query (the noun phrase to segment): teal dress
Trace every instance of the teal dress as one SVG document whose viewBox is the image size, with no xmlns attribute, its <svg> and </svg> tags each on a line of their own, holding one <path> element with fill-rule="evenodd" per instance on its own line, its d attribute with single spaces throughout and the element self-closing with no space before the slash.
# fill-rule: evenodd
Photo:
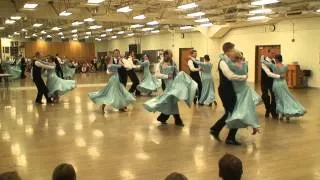
<svg viewBox="0 0 320 180">
<path fill-rule="evenodd" d="M 21 67 L 17 65 L 13 65 L 15 64 L 12 62 L 7 61 L 4 63 L 4 67 L 7 73 L 11 75 L 10 76 L 9 79 L 11 80 L 20 79 L 21 75 Z"/>
<path fill-rule="evenodd" d="M 192 61 L 194 62 L 198 64 L 199 64 L 202 69 L 201 79 L 202 85 L 202 89 L 201 96 L 199 102 L 199 103 L 204 104 L 211 104 L 216 100 L 215 95 L 214 80 L 213 82 L 212 75 L 212 64 L 210 63 L 205 63 L 197 61 Z"/>
<path fill-rule="evenodd" d="M 68 62 L 65 62 L 65 63 L 60 66 L 62 66 L 63 76 L 63 77 L 68 79 L 72 79 L 75 74 L 76 68 L 72 68 L 70 67 Z"/>
<path fill-rule="evenodd" d="M 306 112 L 305 108 L 301 105 L 301 104 L 290 92 L 288 88 L 287 83 L 285 79 L 273 79 L 273 85 L 272 89 L 275 96 L 276 104 L 276 109 L 277 113 L 283 117 L 296 117 L 303 116 Z M 272 69 L 275 74 L 284 75 L 286 74 L 288 70 L 288 66 L 286 65 L 279 67 L 271 63 L 263 62 Z"/>
<path fill-rule="evenodd" d="M 143 68 L 144 71 L 143 76 L 142 82 L 137 86 L 137 88 L 140 92 L 150 94 L 148 93 L 152 93 L 152 91 L 156 91 L 157 89 L 161 87 L 161 81 L 158 80 L 154 77 L 152 75 L 149 68 L 150 67 L 150 63 L 149 61 L 145 61 L 145 62 L 140 63 Z"/>
<path fill-rule="evenodd" d="M 257 93 L 250 87 L 249 87 L 246 81 L 242 81 L 234 80 L 232 82 L 237 99 L 236 98 L 236 103 L 234 109 L 234 110 L 227 119 L 226 123 L 229 128 L 245 128 L 250 126 L 251 127 L 256 128 L 260 127 L 257 114 L 256 111 L 256 104 L 253 97 L 255 97 L 255 93 Z M 235 66 L 237 65 L 232 62 L 231 61 L 227 63 L 231 71 L 232 71 L 236 74 L 241 75 L 246 75 L 247 73 L 247 64 L 243 62 L 242 67 Z"/>
<path fill-rule="evenodd" d="M 117 109 L 121 109 L 136 100 L 135 99 L 133 95 L 120 83 L 119 79 L 118 70 L 121 66 L 122 65 L 113 64 L 108 65 L 108 70 L 113 73 L 113 74 L 109 80 L 107 85 L 102 89 L 100 91 L 94 92 L 90 92 L 88 95 L 91 100 L 95 103 L 103 105 L 101 104 L 109 105 Z"/>
<path fill-rule="evenodd" d="M 197 88 L 197 84 L 196 82 L 192 80 L 190 76 L 183 72 L 179 72 L 176 77 L 172 80 L 166 79 L 164 80 L 166 87 L 166 88 L 163 94 L 149 100 L 143 104 L 146 110 L 150 112 L 160 112 L 167 115 L 178 114 L 179 114 L 178 103 L 179 100 L 183 100 L 190 107 L 193 101 Z M 172 73 L 174 68 L 170 67 L 168 68 L 164 68 L 162 73 L 165 74 L 169 75 L 168 74 Z"/>
<path fill-rule="evenodd" d="M 51 70 L 47 70 L 47 79 L 48 95 L 49 97 L 53 97 L 55 94 L 55 92 L 58 92 L 59 97 L 60 96 L 72 90 L 76 87 L 76 84 L 75 80 L 67 80 L 59 78 L 56 73 L 55 69 L 49 69 Z"/>
</svg>

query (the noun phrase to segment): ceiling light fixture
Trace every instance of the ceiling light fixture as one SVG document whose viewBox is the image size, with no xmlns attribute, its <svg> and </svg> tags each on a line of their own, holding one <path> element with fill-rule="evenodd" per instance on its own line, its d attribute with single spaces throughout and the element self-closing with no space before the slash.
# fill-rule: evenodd
<svg viewBox="0 0 320 180">
<path fill-rule="evenodd" d="M 195 3 L 190 3 L 188 4 L 181 5 L 176 8 L 180 9 L 184 9 L 183 10 L 194 8 L 199 6 Z"/>
<path fill-rule="evenodd" d="M 89 37 L 90 36 L 85 36 L 85 39 L 88 39 Z"/>
<path fill-rule="evenodd" d="M 39 33 L 43 34 L 47 34 L 47 32 L 43 30 Z"/>
<path fill-rule="evenodd" d="M 71 29 L 71 33 L 77 33 L 78 32 L 77 29 L 73 29 L 72 31 Z"/>
<path fill-rule="evenodd" d="M 100 36 L 102 37 L 106 37 L 108 35 L 106 34 L 101 34 Z"/>
<path fill-rule="evenodd" d="M 103 2 L 106 0 L 88 0 L 88 2 L 87 0 L 88 4 L 98 4 Z"/>
<path fill-rule="evenodd" d="M 88 28 L 93 30 L 102 28 L 102 26 L 100 25 L 94 25 L 92 26 L 91 26 Z"/>
<path fill-rule="evenodd" d="M 161 31 L 159 30 L 155 30 L 151 31 L 151 33 L 159 33 Z"/>
<path fill-rule="evenodd" d="M 24 29 L 21 29 L 22 32 L 27 32 L 29 30 L 22 28 Z"/>
<path fill-rule="evenodd" d="M 64 35 L 63 37 L 62 35 L 61 39 L 65 39 Z"/>
<path fill-rule="evenodd" d="M 25 4 L 24 5 L 24 9 L 35 9 L 38 5 L 39 4 L 33 3 L 27 3 Z"/>
<path fill-rule="evenodd" d="M 17 21 L 8 19 L 6 21 L 5 19 L 5 24 L 13 24 Z"/>
<path fill-rule="evenodd" d="M 137 20 L 141 20 L 146 18 L 145 15 L 141 14 L 143 15 L 134 16 L 133 19 Z"/>
<path fill-rule="evenodd" d="M 96 41 L 101 41 L 101 39 L 99 38 L 95 38 Z"/>
<path fill-rule="evenodd" d="M 11 16 L 10 19 L 15 20 L 20 20 L 21 18 L 21 16 Z"/>
<path fill-rule="evenodd" d="M 129 33 L 128 36 L 134 36 L 134 33 Z"/>
<path fill-rule="evenodd" d="M 25 39 L 30 39 L 30 36 L 25 36 Z"/>
<path fill-rule="evenodd" d="M 80 21 L 76 21 L 72 23 L 72 26 L 78 26 L 83 24 L 85 23 Z"/>
<path fill-rule="evenodd" d="M 59 32 L 58 35 L 63 36 L 63 32 Z"/>
<path fill-rule="evenodd" d="M 47 38 L 52 38 L 52 36 L 51 35 L 47 35 Z"/>
<path fill-rule="evenodd" d="M 207 23 L 201 24 L 198 26 L 203 27 L 209 27 L 213 26 L 213 24 L 209 22 Z"/>
<path fill-rule="evenodd" d="M 6 28 L 2 26 L 1 25 L 0 30 L 4 30 Z"/>
<path fill-rule="evenodd" d="M 12 38 L 12 35 L 8 35 L 8 38 Z"/>
<path fill-rule="evenodd" d="M 251 5 L 255 6 L 259 6 L 263 5 L 270 4 L 278 3 L 280 1 L 278 0 L 259 0 L 251 2 Z"/>
<path fill-rule="evenodd" d="M 248 21 L 252 21 L 263 20 L 270 19 L 266 16 L 252 16 L 254 17 L 250 17 L 249 16 Z"/>
<path fill-rule="evenodd" d="M 156 25 L 160 23 L 157 21 L 150 21 L 152 22 L 148 22 L 147 25 Z"/>
<path fill-rule="evenodd" d="M 154 30 L 154 28 L 143 28 L 142 31 L 149 31 Z"/>
<path fill-rule="evenodd" d="M 203 12 L 197 12 L 193 13 L 187 14 L 188 17 L 197 17 L 205 15 L 205 13 Z"/>
<path fill-rule="evenodd" d="M 87 18 L 83 20 L 86 22 L 94 22 L 96 20 L 92 18 Z"/>
<path fill-rule="evenodd" d="M 114 30 L 110 28 L 111 29 L 106 29 L 107 32 L 112 32 Z"/>
<path fill-rule="evenodd" d="M 317 10 L 315 11 L 319 13 L 320 13 L 320 9 L 319 9 Z"/>
<path fill-rule="evenodd" d="M 89 31 L 84 34 L 91 35 L 91 32 Z"/>
<path fill-rule="evenodd" d="M 249 14 L 268 14 L 272 12 L 272 11 L 273 10 L 269 9 L 261 8 L 263 9 L 258 9 L 250 11 L 249 10 Z"/>
<path fill-rule="evenodd" d="M 37 37 L 37 34 L 32 34 L 33 37 Z"/>
<path fill-rule="evenodd" d="M 20 35 L 20 33 L 16 32 L 14 32 L 14 35 Z"/>
<path fill-rule="evenodd" d="M 59 31 L 63 28 L 55 27 L 54 27 L 50 30 L 57 31 Z"/>
<path fill-rule="evenodd" d="M 37 23 L 32 25 L 34 26 L 32 27 L 40 27 L 44 24 Z"/>
<path fill-rule="evenodd" d="M 116 34 L 124 34 L 124 31 L 120 31 Z"/>
<path fill-rule="evenodd" d="M 73 14 L 70 12 L 64 11 L 60 13 L 59 12 L 59 16 L 69 16 Z"/>
<path fill-rule="evenodd" d="M 207 18 L 203 18 L 195 20 L 195 22 L 200 23 L 207 22 L 211 21 Z"/>
<path fill-rule="evenodd" d="M 131 11 L 134 10 L 129 7 L 130 6 L 125 6 L 127 7 L 124 7 L 117 9 L 117 12 L 126 13 Z"/>
<path fill-rule="evenodd" d="M 77 34 L 73 34 L 72 37 L 78 37 L 78 35 Z"/>
<path fill-rule="evenodd" d="M 73 38 L 73 41 L 78 41 L 78 38 Z"/>
<path fill-rule="evenodd" d="M 192 29 L 194 27 L 190 26 L 184 26 L 180 27 L 181 30 L 185 30 Z"/>
<path fill-rule="evenodd" d="M 134 24 L 136 25 L 132 25 L 129 27 L 134 28 L 139 28 L 145 26 L 140 24 Z"/>
<path fill-rule="evenodd" d="M 110 38 L 115 39 L 117 38 L 117 36 L 113 36 Z"/>
</svg>

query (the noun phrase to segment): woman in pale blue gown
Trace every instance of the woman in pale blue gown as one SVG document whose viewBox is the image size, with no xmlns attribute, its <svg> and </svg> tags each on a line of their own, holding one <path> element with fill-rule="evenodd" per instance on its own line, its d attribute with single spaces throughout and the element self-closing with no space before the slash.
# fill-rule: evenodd
<svg viewBox="0 0 320 180">
<path fill-rule="evenodd" d="M 202 89 L 201 96 L 199 101 L 199 105 L 203 105 L 205 104 L 211 106 L 213 102 L 217 107 L 217 104 L 215 96 L 215 91 L 214 82 L 212 78 L 212 65 L 210 62 L 210 57 L 207 55 L 205 55 L 204 58 L 205 62 L 196 61 L 192 61 L 195 63 L 200 65 L 201 71 L 201 75 Z"/>
<path fill-rule="evenodd" d="M 49 69 L 51 70 L 47 70 L 47 84 L 46 84 L 48 88 L 48 96 L 53 98 L 54 100 L 54 102 L 59 102 L 59 97 L 72 90 L 76 87 L 76 83 L 75 80 L 66 80 L 61 78 L 57 76 L 55 69 Z M 51 62 L 53 62 L 53 57 L 51 57 Z M 54 64 L 53 65 L 54 67 Z"/>
<path fill-rule="evenodd" d="M 72 79 L 75 74 L 76 69 L 75 67 L 71 67 L 71 63 L 67 61 L 65 61 L 64 64 L 61 65 L 62 67 L 63 74 L 64 78 L 68 79 Z"/>
<path fill-rule="evenodd" d="M 163 94 L 151 99 L 144 103 L 144 108 L 150 112 L 158 112 L 162 113 L 158 116 L 157 120 L 163 124 L 167 124 L 167 121 L 171 114 L 173 115 L 175 122 L 175 126 L 184 126 L 183 122 L 181 119 L 179 110 L 178 105 L 178 100 L 184 100 L 189 107 L 190 107 L 193 101 L 197 88 L 197 83 L 192 80 L 190 76 L 183 72 L 178 73 L 178 69 L 172 59 L 172 52 L 168 50 L 164 52 L 164 61 L 159 63 L 156 69 L 156 77 L 163 80 L 165 84 L 165 89 Z"/>
<path fill-rule="evenodd" d="M 131 103 L 135 100 L 134 96 L 120 83 L 119 79 L 118 70 L 122 65 L 118 64 L 109 64 L 107 69 L 107 73 L 112 75 L 109 80 L 107 84 L 104 88 L 99 91 L 95 92 L 91 92 L 88 94 L 90 99 L 95 103 L 97 104 L 101 104 L 102 106 L 102 110 L 104 113 L 104 109 L 106 105 L 112 106 L 113 107 L 121 111 L 127 111 L 127 105 Z"/>
<path fill-rule="evenodd" d="M 290 117 L 296 117 L 303 116 L 306 112 L 305 108 L 301 105 L 301 104 L 290 92 L 288 88 L 286 80 L 283 78 L 279 78 L 281 79 L 273 79 L 273 84 L 272 89 L 275 95 L 276 103 L 276 110 L 281 120 L 285 117 L 288 120 L 290 120 Z M 275 58 L 276 61 L 276 65 L 265 61 L 262 62 L 272 69 L 274 73 L 281 75 L 284 78 L 288 70 L 288 66 L 282 64 L 282 55 L 276 55 Z"/>
<path fill-rule="evenodd" d="M 19 79 L 21 76 L 21 68 L 19 66 L 15 65 L 13 61 L 9 61 L 9 60 L 5 62 L 4 63 L 4 67 L 7 73 L 10 74 L 9 79 L 12 80 Z"/>
<path fill-rule="evenodd" d="M 226 121 L 227 126 L 230 128 L 242 128 L 253 127 L 253 133 L 251 134 L 256 134 L 259 130 L 258 128 L 260 127 L 256 110 L 256 104 L 253 97 L 255 92 L 247 83 L 246 81 L 241 81 L 233 80 L 232 83 L 237 97 L 235 106 L 233 111 Z M 231 71 L 232 71 L 236 74 L 241 75 L 247 75 L 247 64 L 241 60 L 242 57 L 240 52 L 234 49 L 235 55 L 234 60 L 227 63 Z"/>
<path fill-rule="evenodd" d="M 150 71 L 150 63 L 148 55 L 144 55 L 144 62 L 139 62 L 139 63 L 143 68 L 144 74 L 143 72 L 143 77 L 141 82 L 137 87 L 138 91 L 142 92 L 143 93 L 150 94 L 148 95 L 152 94 L 153 91 L 157 91 L 157 89 L 161 87 L 161 81 L 160 81 L 154 77 L 152 75 Z"/>
</svg>

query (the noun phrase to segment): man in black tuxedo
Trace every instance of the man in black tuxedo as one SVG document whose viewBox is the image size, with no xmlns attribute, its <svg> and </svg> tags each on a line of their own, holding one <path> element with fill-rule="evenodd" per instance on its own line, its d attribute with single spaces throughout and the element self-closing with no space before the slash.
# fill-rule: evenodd
<svg viewBox="0 0 320 180">
<path fill-rule="evenodd" d="M 262 68 L 261 73 L 261 85 L 262 97 L 266 110 L 265 117 L 268 118 L 269 118 L 271 112 L 272 117 L 275 119 L 279 118 L 278 117 L 278 115 L 276 112 L 276 107 L 275 96 L 272 90 L 273 82 L 274 77 L 276 79 L 281 78 L 281 76 L 272 72 L 272 70 L 263 63 L 261 65 Z M 268 62 L 271 63 L 275 63 L 274 56 L 275 58 L 275 54 L 274 50 L 270 49 L 268 49 L 267 52 L 268 53 L 266 57 L 262 57 L 263 60 Z M 270 100 L 270 96 L 271 94 L 271 102 Z"/>
<path fill-rule="evenodd" d="M 119 79 L 120 83 L 122 83 L 126 88 L 127 80 L 127 71 L 122 61 L 122 57 L 120 55 L 120 51 L 119 49 L 115 49 L 113 53 L 112 63 L 115 64 L 121 64 L 122 66 L 118 69 Z"/>
<path fill-rule="evenodd" d="M 220 56 L 220 59 L 218 67 L 219 72 L 220 82 L 218 89 L 218 92 L 225 110 L 225 114 L 211 127 L 210 132 L 216 140 L 221 141 L 219 137 L 219 134 L 222 129 L 226 124 L 226 122 L 225 122 L 229 115 L 233 112 L 235 104 L 236 104 L 236 95 L 232 84 L 232 80 L 245 81 L 247 80 L 247 75 L 238 75 L 233 73 L 229 68 L 227 64 L 228 61 L 235 60 L 236 54 L 232 51 L 234 48 L 234 44 L 229 42 L 228 42 L 223 45 L 223 48 L 224 54 Z M 240 143 L 236 141 L 236 137 L 237 129 L 230 129 L 228 135 L 226 139 L 226 144 L 235 145 L 240 145 Z"/>
<path fill-rule="evenodd" d="M 55 68 L 57 76 L 63 79 L 63 73 L 61 65 L 63 63 L 60 57 L 59 58 L 59 54 L 56 54 L 56 57 L 54 58 L 54 62 L 56 66 L 56 68 Z"/>
</svg>

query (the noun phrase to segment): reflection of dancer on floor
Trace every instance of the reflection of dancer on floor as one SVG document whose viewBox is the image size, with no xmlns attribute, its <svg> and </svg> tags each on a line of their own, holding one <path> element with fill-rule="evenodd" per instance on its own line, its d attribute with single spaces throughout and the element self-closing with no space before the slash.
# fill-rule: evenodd
<svg viewBox="0 0 320 180">
<path fill-rule="evenodd" d="M 104 88 L 99 91 L 95 92 L 90 92 L 89 94 L 89 98 L 96 104 L 101 104 L 102 106 L 102 110 L 104 113 L 105 105 L 109 105 L 121 111 L 127 111 L 127 105 L 135 101 L 135 99 L 131 93 L 127 91 L 123 84 L 120 83 L 119 78 L 118 70 L 123 65 L 119 64 L 109 64 L 107 69 L 107 73 L 112 75 L 109 80 L 107 84 Z"/>
<path fill-rule="evenodd" d="M 233 111 L 236 103 L 237 98 L 233 87 L 232 80 L 244 81 L 248 80 L 246 75 L 237 75 L 231 71 L 227 64 L 227 63 L 232 60 L 229 59 L 236 55 L 233 53 L 231 53 L 234 48 L 234 44 L 232 43 L 228 42 L 223 45 L 223 48 L 224 54 L 220 56 L 220 60 L 218 66 L 220 81 L 218 89 L 218 92 L 225 110 L 225 114 L 211 127 L 210 132 L 216 140 L 221 141 L 219 137 L 220 132 L 226 124 L 226 120 Z M 235 128 L 231 128 L 228 135 L 226 139 L 226 144 L 236 145 L 240 145 L 241 144 L 236 141 L 236 137 L 237 129 Z"/>
<path fill-rule="evenodd" d="M 157 89 L 161 87 L 161 81 L 158 80 L 154 77 L 152 75 L 150 71 L 150 64 L 149 57 L 148 55 L 144 55 L 144 61 L 142 62 L 139 61 L 139 63 L 143 68 L 143 77 L 141 82 L 137 87 L 137 88 L 141 93 L 145 93 L 149 95 L 151 95 L 153 91 L 157 91 Z"/>
<path fill-rule="evenodd" d="M 272 69 L 274 73 L 279 74 L 282 78 L 273 80 L 273 84 L 272 89 L 274 93 L 276 101 L 276 110 L 279 115 L 281 120 L 285 117 L 288 121 L 291 117 L 296 117 L 303 116 L 306 112 L 305 108 L 301 105 L 297 99 L 291 94 L 288 88 L 286 80 L 284 78 L 288 70 L 288 66 L 282 64 L 282 57 L 281 55 L 277 55 L 275 56 L 276 64 L 270 63 L 264 59 L 263 63 Z"/>
<path fill-rule="evenodd" d="M 240 128 L 253 127 L 253 134 L 257 133 L 260 126 L 258 121 L 258 117 L 256 111 L 256 105 L 253 97 L 255 96 L 255 91 L 248 85 L 246 81 L 232 80 L 233 88 L 236 94 L 236 103 L 233 111 L 230 115 L 226 120 L 227 126 L 231 129 L 236 129 Z M 247 71 L 247 63 L 243 62 L 241 52 L 237 50 L 231 50 L 231 55 L 230 57 L 231 61 L 228 61 L 227 64 L 232 72 L 238 75 L 242 75 L 246 76 L 248 72 Z"/>
<path fill-rule="evenodd" d="M 35 84 L 37 88 L 38 92 L 35 103 L 38 104 L 42 104 L 42 96 L 44 95 L 47 101 L 47 103 L 53 103 L 53 101 L 49 98 L 48 93 L 48 89 L 44 82 L 42 78 L 42 69 L 55 69 L 55 66 L 50 63 L 45 62 L 40 60 L 41 57 L 39 52 L 37 52 L 35 56 L 32 60 L 32 73 L 33 81 Z"/>
<path fill-rule="evenodd" d="M 206 104 L 210 106 L 212 106 L 212 104 L 213 102 L 216 106 L 217 104 L 215 97 L 215 92 L 214 83 L 212 77 L 212 63 L 210 63 L 210 57 L 207 55 L 205 55 L 204 58 L 205 62 L 195 61 L 193 59 L 193 62 L 199 65 L 200 65 L 201 71 L 201 79 L 202 89 L 201 96 L 199 100 L 199 105 L 203 105 Z"/>
<path fill-rule="evenodd" d="M 59 97 L 61 96 L 69 91 L 73 90 L 76 86 L 76 84 L 75 80 L 66 80 L 59 77 L 57 75 L 55 70 L 49 69 L 47 75 L 47 82 L 48 92 L 48 96 L 53 98 L 54 102 L 59 102 Z M 51 56 L 50 60 L 53 64 L 54 62 L 54 58 L 52 57 Z"/>
<path fill-rule="evenodd" d="M 150 112 L 158 112 L 162 113 L 158 116 L 157 120 L 163 124 L 167 124 L 166 123 L 171 114 L 173 116 L 175 121 L 175 125 L 180 126 L 184 126 L 180 116 L 179 109 L 177 104 L 179 100 L 184 100 L 189 107 L 191 105 L 196 92 L 197 86 L 196 82 L 195 82 L 186 74 L 182 72 L 178 73 L 178 69 L 172 59 L 172 53 L 169 49 L 164 52 L 164 61 L 160 62 L 160 63 L 156 69 L 156 77 L 164 80 L 165 85 L 166 89 L 164 91 L 162 95 L 156 97 L 151 99 L 144 103 L 144 107 Z"/>
</svg>

